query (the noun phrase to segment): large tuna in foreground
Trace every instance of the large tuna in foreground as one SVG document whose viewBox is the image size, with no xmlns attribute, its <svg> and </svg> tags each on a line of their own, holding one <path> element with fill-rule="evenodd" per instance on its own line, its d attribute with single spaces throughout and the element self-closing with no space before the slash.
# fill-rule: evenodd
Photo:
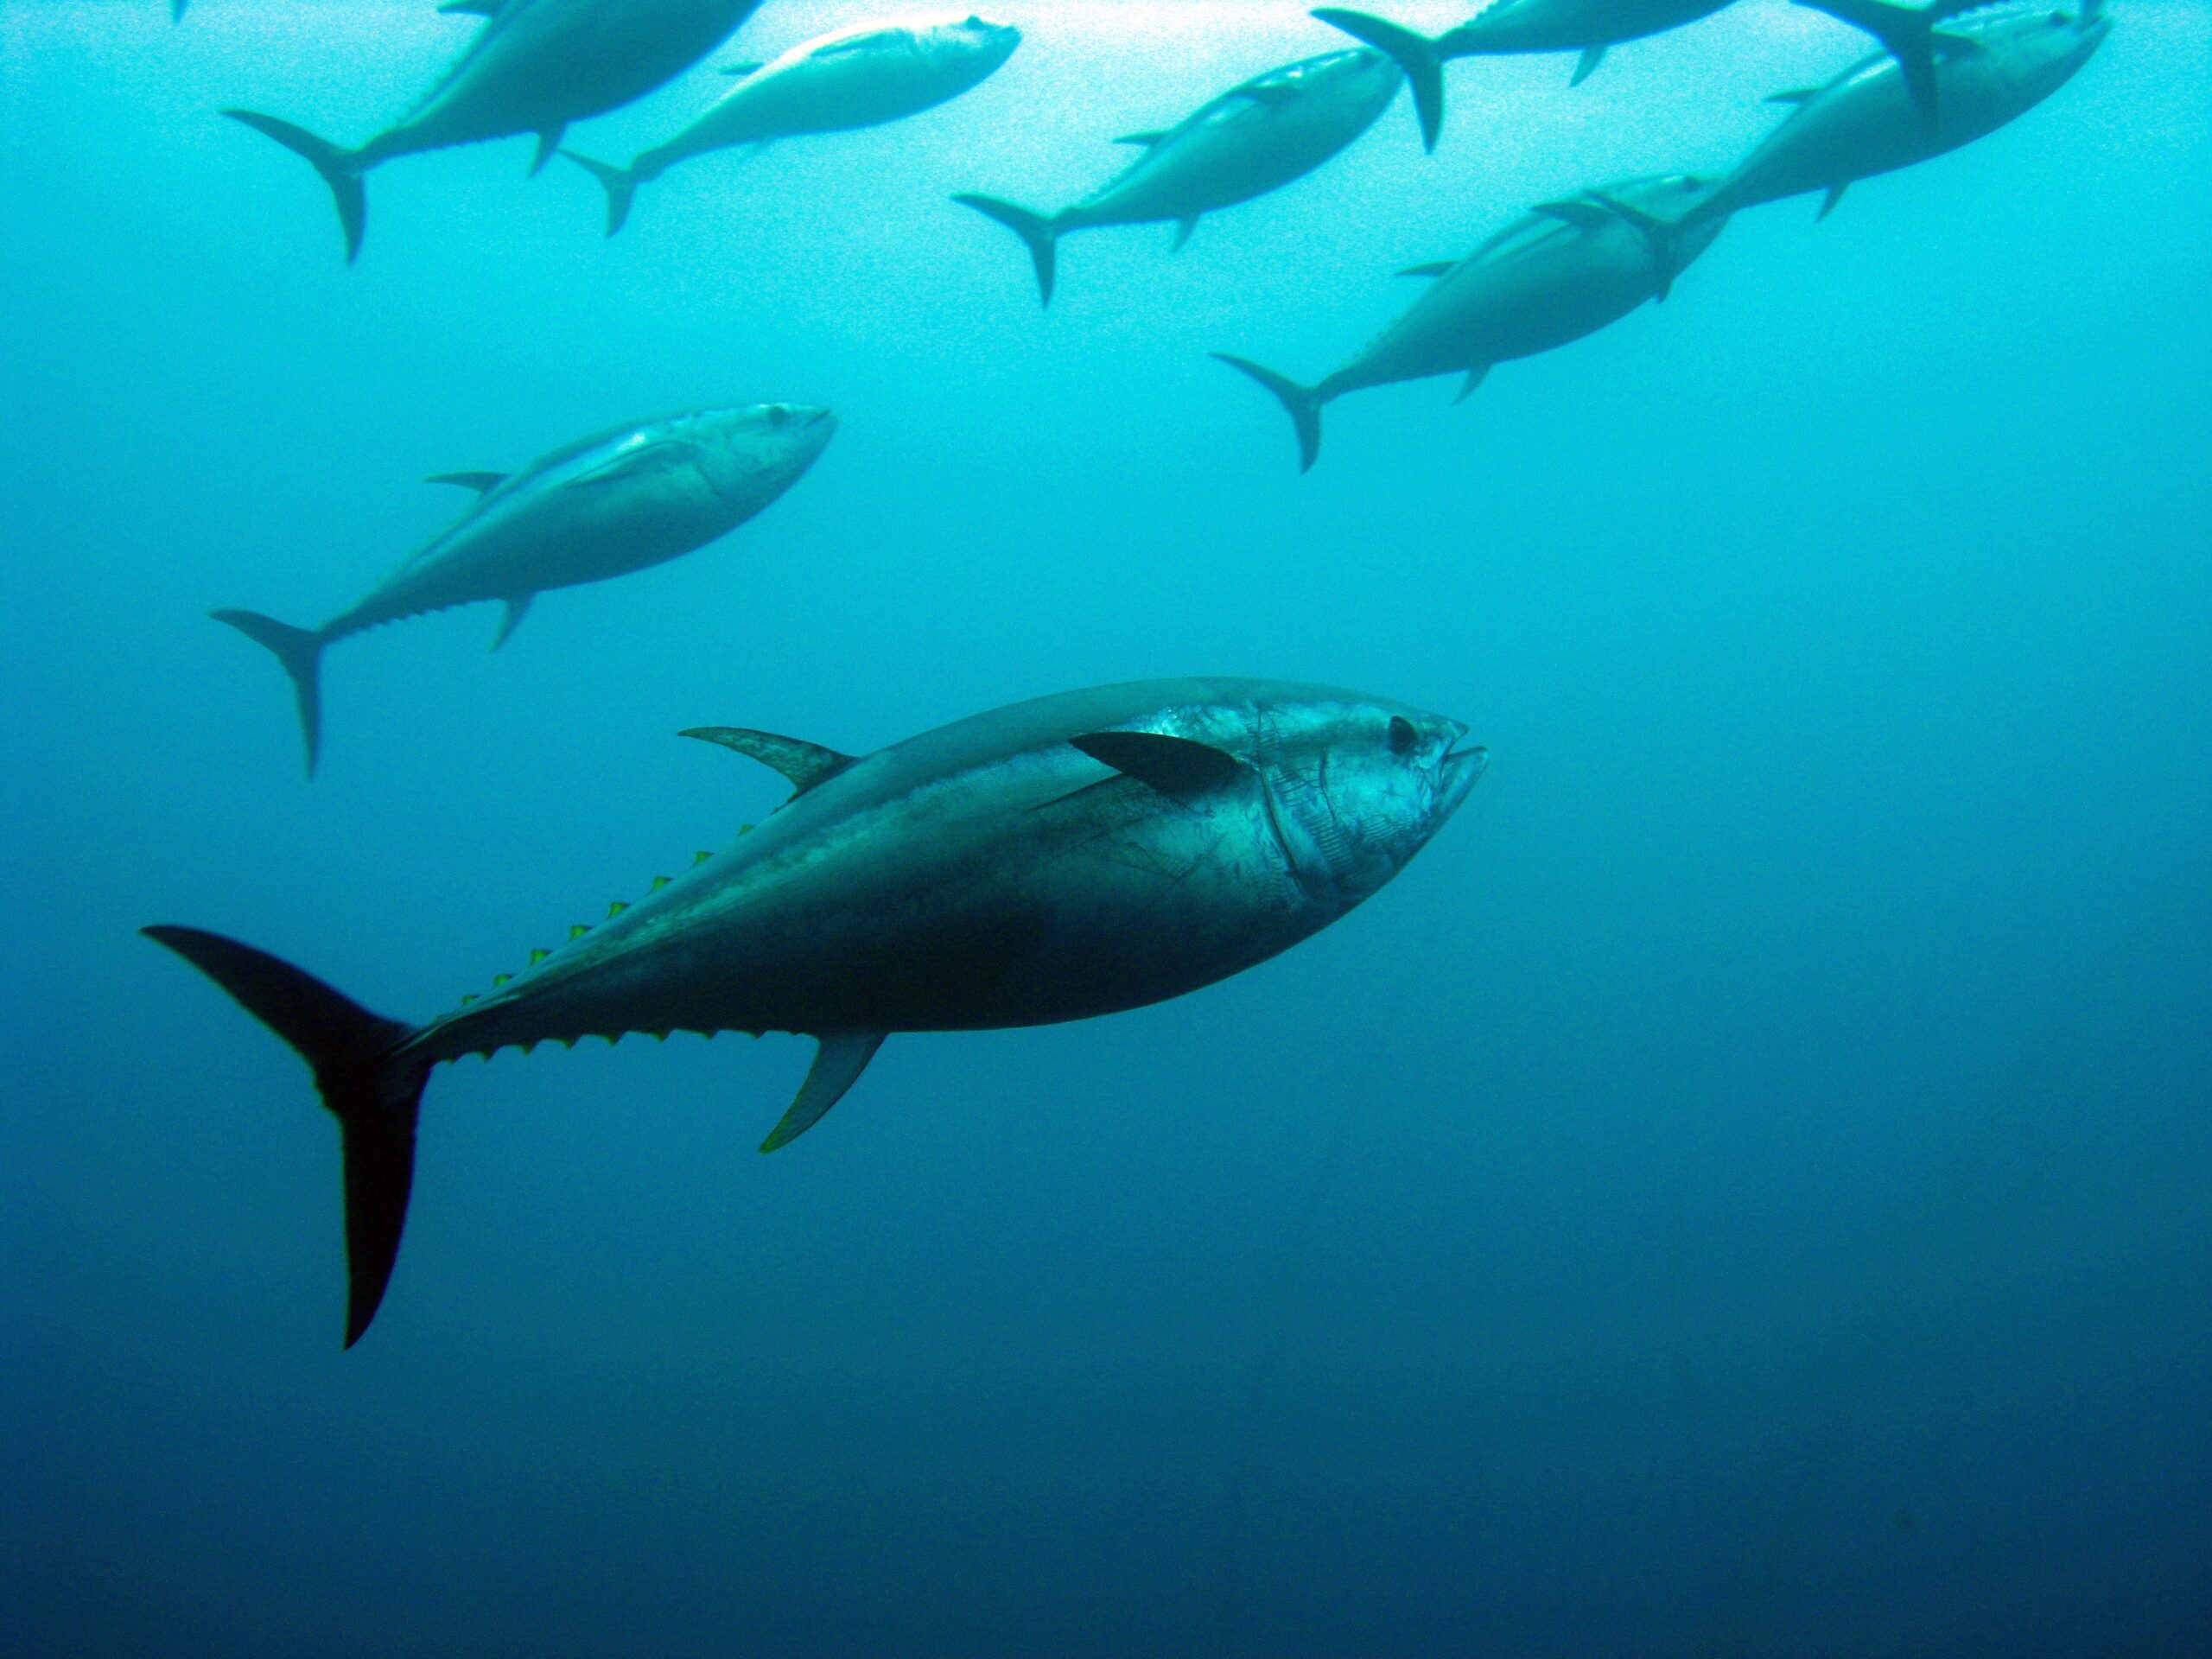
<svg viewBox="0 0 2212 1659">
<path fill-rule="evenodd" d="M 474 602 L 501 601 L 507 609 L 493 649 L 512 635 L 537 592 L 610 579 L 681 556 L 713 542 L 766 508 L 808 470 L 834 434 L 836 422 L 827 410 L 774 404 L 697 411 L 616 429 L 563 447 L 516 474 L 456 473 L 431 479 L 479 491 L 479 500 L 462 518 L 410 557 L 359 602 L 314 630 L 294 627 L 254 612 L 223 609 L 212 614 L 272 651 L 294 681 L 311 777 L 320 757 L 320 665 L 326 647 L 343 638 L 403 618 Z"/>
<path fill-rule="evenodd" d="M 1465 377 L 1459 397 L 1471 393 L 1495 363 L 1551 350 L 1598 330 L 1650 300 L 1665 298 L 1675 276 L 1717 238 L 1726 219 L 1708 217 L 1683 230 L 1670 222 L 1708 188 L 1694 176 L 1676 175 L 1616 182 L 1572 199 L 1544 204 L 1511 224 L 1460 260 L 1413 267 L 1402 275 L 1433 279 L 1433 286 L 1353 361 L 1309 387 L 1240 356 L 1214 353 L 1275 395 L 1293 421 L 1304 472 L 1319 458 L 1321 408 L 1348 391 L 1457 372 Z"/>
<path fill-rule="evenodd" d="M 1013 230 L 1029 249 L 1043 304 L 1049 305 L 1054 288 L 1058 239 L 1074 230 L 1112 226 L 1173 222 L 1177 227 L 1173 246 L 1179 250 L 1203 215 L 1272 191 L 1317 168 L 1365 131 L 1394 99 L 1403 78 L 1395 65 L 1380 53 L 1353 49 L 1307 59 L 1261 74 L 1217 97 L 1171 129 L 1129 134 L 1116 142 L 1141 146 L 1142 154 L 1106 183 L 1067 208 L 1046 216 L 992 197 L 965 193 L 953 198 Z"/>
<path fill-rule="evenodd" d="M 1459 807 L 1485 764 L 1458 721 L 1350 692 L 1268 681 L 1189 678 L 1069 692 L 970 718 L 861 758 L 756 731 L 713 727 L 691 733 L 773 766 L 798 786 L 787 803 L 735 842 L 459 1011 L 416 1027 L 380 1018 L 279 959 L 218 935 L 176 926 L 145 930 L 207 973 L 302 1055 L 343 1134 L 351 1345 L 375 1314 L 395 1259 L 410 1191 L 419 1101 L 432 1067 L 470 1054 L 632 1033 L 792 1031 L 817 1036 L 821 1050 L 798 1097 L 761 1148 L 772 1151 L 811 1127 L 853 1084 L 889 1032 L 995 1029 L 1071 1020 L 1136 1007 L 1206 986 L 1277 954 L 1337 919 L 1391 880 Z"/>
<path fill-rule="evenodd" d="M 538 137 L 533 174 L 555 153 L 568 124 L 613 110 L 648 93 L 699 61 L 756 9 L 760 0 L 506 0 L 500 4 L 486 3 L 443 8 L 488 12 L 467 48 L 408 118 L 359 146 L 348 149 L 274 117 L 235 108 L 223 111 L 296 152 L 314 166 L 333 192 L 351 262 L 359 253 L 365 223 L 365 173 L 397 156 L 528 133 Z"/>
</svg>

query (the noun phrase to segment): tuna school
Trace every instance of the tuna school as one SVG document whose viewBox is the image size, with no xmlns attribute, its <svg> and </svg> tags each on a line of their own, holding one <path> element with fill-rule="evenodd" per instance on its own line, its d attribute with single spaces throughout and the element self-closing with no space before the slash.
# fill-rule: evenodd
<svg viewBox="0 0 2212 1659">
<path fill-rule="evenodd" d="M 1284 680 L 1200 677 L 1058 690 L 860 754 L 739 725 L 686 732 L 777 770 L 793 791 L 774 814 L 556 947 L 537 950 L 454 1011 L 418 1022 L 376 1014 L 301 968 L 215 930 L 168 923 L 146 928 L 297 1052 L 340 1130 L 350 1347 L 386 1300 L 410 1198 L 421 1102 L 434 1070 L 464 1056 L 633 1034 L 794 1032 L 817 1039 L 812 1071 L 760 1149 L 782 1148 L 823 1120 L 893 1033 L 1040 1026 L 1110 1014 L 1200 990 L 1307 940 L 1388 886 L 1466 801 L 1488 759 L 1461 721 L 1383 696 Z M 1319 460 L 1324 409 L 1352 391 L 1443 376 L 1466 398 L 1497 365 L 1542 357 L 1666 299 L 1738 213 L 1810 194 L 1825 219 L 1855 181 L 1932 160 L 2018 121 L 2084 69 L 2111 29 L 2102 0 L 2070 6 L 1804 0 L 1866 33 L 1866 56 L 1821 85 L 1771 89 L 1778 118 L 1730 168 L 1601 178 L 1466 232 L 1404 270 L 1377 259 L 1376 291 L 1402 290 L 1400 312 L 1372 342 L 1314 364 L 1277 355 L 1262 315 L 1215 353 L 1288 416 L 1301 472 Z M 845 133 L 901 122 L 985 122 L 983 90 L 1029 46 L 1014 23 L 963 11 L 866 20 L 796 41 L 760 0 L 452 0 L 471 35 L 404 117 L 347 145 L 259 109 L 230 108 L 241 167 L 291 168 L 247 128 L 308 162 L 335 203 L 347 264 L 365 261 L 367 175 L 389 162 L 445 149 L 526 137 L 531 177 L 559 154 L 569 190 L 604 192 L 606 236 L 625 228 L 643 188 L 679 165 L 704 181 L 769 143 L 830 157 Z M 1434 35 L 1371 11 L 1319 10 L 1307 54 L 1250 72 L 1198 105 L 1154 96 L 1141 60 L 1127 67 L 1133 124 L 1040 207 L 995 194 L 986 149 L 941 203 L 945 235 L 1003 250 L 1004 303 L 1052 301 L 1064 240 L 1077 232 L 1152 226 L 1173 254 L 1192 238 L 1262 236 L 1238 206 L 1295 186 L 1357 143 L 1403 144 L 1410 165 L 1429 168 L 1388 113 L 1404 93 L 1425 151 L 1444 136 L 1446 66 L 1502 54 L 1572 54 L 1580 86 L 1612 48 L 1707 18 L 1727 0 L 1498 0 Z M 270 652 L 290 680 L 311 778 L 321 756 L 321 660 L 330 645 L 385 623 L 450 607 L 496 601 L 504 645 L 540 594 L 604 582 L 710 549 L 802 482 L 838 428 L 828 409 L 797 401 L 720 406 L 608 427 L 515 469 L 435 474 L 467 494 L 460 518 L 377 583 L 332 570 L 331 590 L 363 595 L 314 627 L 231 608 L 213 616 Z M 626 162 L 571 130 L 698 70 L 722 91 Z M 527 455 L 558 432 L 487 437 L 486 455 Z M 172 2 L 180 25 L 220 28 L 220 9 Z M 709 64 L 741 30 L 766 49 Z M 1638 73 L 1645 55 L 1629 50 L 1607 79 Z"/>
</svg>

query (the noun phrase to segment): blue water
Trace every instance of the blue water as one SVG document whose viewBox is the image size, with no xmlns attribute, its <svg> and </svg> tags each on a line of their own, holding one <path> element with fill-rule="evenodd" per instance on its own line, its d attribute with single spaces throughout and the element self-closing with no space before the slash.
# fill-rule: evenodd
<svg viewBox="0 0 2212 1659">
<path fill-rule="evenodd" d="M 1212 219 L 1173 258 L 1166 226 L 1071 238 L 1047 313 L 1013 238 L 945 200 L 961 188 L 1052 207 L 1104 175 L 1115 133 L 1161 125 L 1244 75 L 1342 42 L 1294 4 L 1002 0 L 1026 43 L 981 90 L 903 125 L 690 164 L 651 188 L 613 243 L 592 181 L 562 166 L 524 185 L 527 140 L 399 162 L 373 175 L 366 251 L 347 270 L 326 194 L 300 163 L 213 111 L 243 103 L 355 141 L 404 108 L 467 34 L 423 0 L 200 0 L 179 29 L 156 0 L 0 3 L 0 495 L 10 1083 L 0 1119 L 0 1632 L 23 1655 L 2190 1656 L 2212 1652 L 2212 15 L 2199 0 L 2123 0 L 2104 50 L 2045 106 L 1958 154 L 1864 184 L 1823 224 L 1808 198 L 1742 214 L 1663 306 L 1492 377 L 1459 409 L 1444 381 L 1346 398 L 1304 480 L 1281 413 L 1210 350 L 1318 378 L 1407 302 L 1399 267 L 1462 253 L 1532 202 L 1627 172 L 1725 166 L 1777 118 L 1762 98 L 1852 62 L 1863 38 L 1773 0 L 1619 49 L 1577 91 L 1562 56 L 1457 64 L 1444 143 L 1424 158 L 1405 102 L 1322 173 Z M 899 1038 L 803 1145 L 756 1157 L 812 1052 L 803 1039 L 680 1039 L 462 1063 L 432 1080 L 406 1248 L 377 1327 L 343 1353 L 336 1139 L 294 1056 L 135 928 L 191 921 L 264 944 L 391 1014 L 426 1018 L 774 805 L 779 780 L 677 729 L 741 722 L 862 751 L 976 710 L 1074 685 L 1188 672 L 1252 673 L 1355 685 L 1465 719 L 1493 763 L 1461 815 L 1389 890 L 1307 946 L 1198 995 L 1102 1022 L 1010 1033 Z M 768 397 L 831 404 L 842 429 L 814 474 L 728 543 L 632 579 L 548 595 L 497 658 L 488 607 L 414 620 L 333 649 L 322 776 L 304 785 L 288 693 L 268 658 L 203 616 L 220 605 L 320 622 L 456 511 L 426 473 L 514 467 L 581 434 L 664 410 Z M 707 69 L 575 137 L 614 156 L 666 135 L 726 84 Z M 721 55 L 766 56 L 862 9 L 772 0 Z"/>
</svg>

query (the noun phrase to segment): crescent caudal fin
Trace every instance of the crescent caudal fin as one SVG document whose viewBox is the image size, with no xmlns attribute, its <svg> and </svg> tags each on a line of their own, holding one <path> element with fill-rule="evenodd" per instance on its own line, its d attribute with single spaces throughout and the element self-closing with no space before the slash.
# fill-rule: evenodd
<svg viewBox="0 0 2212 1659">
<path fill-rule="evenodd" d="M 308 776 L 313 779 L 319 758 L 321 715 L 320 663 L 327 641 L 321 632 L 294 627 L 254 612 L 226 608 L 211 613 L 212 618 L 235 628 L 273 653 L 293 681 L 306 749 Z"/>
<path fill-rule="evenodd" d="M 1411 89 L 1425 149 L 1433 153 L 1438 142 L 1444 117 L 1443 55 L 1438 42 L 1415 31 L 1358 10 L 1322 7 L 1310 15 L 1384 54 L 1398 64 Z"/>
<path fill-rule="evenodd" d="M 326 984 L 272 956 L 218 934 L 187 927 L 151 926 L 143 932 L 192 963 L 292 1047 L 309 1065 L 324 1106 L 338 1119 L 341 1129 L 349 1289 L 345 1345 L 350 1348 L 365 1331 L 381 1302 L 396 1260 L 411 1186 L 419 1104 L 429 1067 L 397 1052 L 412 1028 L 371 1013 Z"/>
<path fill-rule="evenodd" d="M 1303 385 L 1249 359 L 1223 353 L 1213 353 L 1215 359 L 1240 371 L 1273 394 L 1285 409 L 1294 425 L 1300 452 L 1301 474 L 1310 470 L 1317 460 L 1320 443 L 1320 413 L 1322 400 L 1314 389 Z"/>
<path fill-rule="evenodd" d="M 222 114 L 267 136 L 306 160 L 324 181 L 332 193 L 343 232 L 349 265 L 357 259 L 365 228 L 365 194 L 359 156 L 293 124 L 255 111 L 233 108 L 223 110 Z"/>
<path fill-rule="evenodd" d="M 974 194 L 958 194 L 951 199 L 1009 228 L 1020 237 L 1031 254 L 1043 306 L 1051 304 L 1055 279 L 1058 231 L 1052 219 L 1001 200 Z"/>
</svg>

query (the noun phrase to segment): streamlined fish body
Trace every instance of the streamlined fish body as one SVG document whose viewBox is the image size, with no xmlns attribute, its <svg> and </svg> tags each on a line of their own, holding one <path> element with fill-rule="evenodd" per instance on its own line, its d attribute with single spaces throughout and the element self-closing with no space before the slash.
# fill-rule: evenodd
<svg viewBox="0 0 2212 1659">
<path fill-rule="evenodd" d="M 1890 53 L 1873 54 L 1821 87 L 1777 96 L 1797 107 L 1693 209 L 1693 217 L 1722 216 L 1747 207 L 1808 192 L 1826 191 L 1823 217 L 1855 180 L 1903 168 L 1961 146 L 2014 120 L 2068 82 L 2101 44 L 2111 25 L 2098 0 L 2076 13 L 2041 5 L 2010 5 L 1946 19 L 1933 37 L 1934 119 L 1928 118 L 1909 89 L 1904 62 Z"/>
<path fill-rule="evenodd" d="M 556 149 L 568 124 L 620 107 L 652 91 L 692 66 L 729 35 L 758 5 L 760 0 L 508 0 L 488 15 L 467 48 L 404 121 L 350 150 L 276 118 L 236 108 L 224 112 L 265 134 L 308 159 L 331 188 L 346 236 L 348 262 L 357 257 L 366 220 L 363 174 L 397 156 L 528 133 L 538 136 L 534 174 Z"/>
<path fill-rule="evenodd" d="M 508 607 L 494 646 L 505 642 L 538 592 L 610 579 L 678 557 L 719 538 L 772 504 L 809 469 L 836 430 L 835 418 L 825 410 L 777 404 L 697 411 L 616 429 L 563 447 L 514 474 L 445 474 L 431 481 L 456 483 L 480 493 L 472 508 L 355 604 L 315 629 L 298 629 L 251 612 L 228 610 L 213 613 L 272 651 L 294 679 L 312 776 L 320 747 L 320 665 L 322 652 L 341 639 L 408 616 L 490 600 Z"/>
<path fill-rule="evenodd" d="M 1173 128 L 1125 137 L 1142 152 L 1128 167 L 1081 200 L 1052 215 L 1039 214 L 994 198 L 964 194 L 954 199 L 1001 223 L 1020 236 L 1031 251 L 1043 302 L 1049 304 L 1054 285 L 1057 239 L 1074 230 L 1166 221 L 1178 226 L 1174 246 L 1179 249 L 1203 215 L 1272 191 L 1315 169 L 1363 134 L 1393 101 L 1403 77 L 1382 54 L 1353 48 L 1304 60 L 1255 77 L 1213 99 Z"/>
<path fill-rule="evenodd" d="M 203 969 L 303 1054 L 345 1135 L 351 1292 L 347 1341 L 359 1338 L 383 1295 L 404 1215 L 419 1099 L 430 1069 L 465 1055 L 634 1032 L 795 1031 L 822 1039 L 808 1082 L 761 1150 L 774 1150 L 819 1121 L 893 1031 L 996 1029 L 1079 1019 L 1157 1002 L 1230 976 L 1306 938 L 1380 890 L 1459 806 L 1485 763 L 1459 722 L 1355 693 L 1271 681 L 1191 678 L 1066 693 L 974 717 L 860 759 L 759 731 L 715 728 L 694 732 L 784 771 L 798 791 L 753 831 L 467 1007 L 416 1028 L 378 1018 L 285 963 L 219 936 L 178 927 L 147 931 Z"/>
<path fill-rule="evenodd" d="M 980 84 L 1006 61 L 1020 41 L 1019 29 L 970 15 L 857 24 L 798 45 L 764 66 L 744 68 L 741 83 L 677 137 L 639 154 L 627 168 L 613 167 L 571 152 L 563 152 L 595 175 L 609 194 L 608 235 L 621 228 L 636 188 L 689 158 L 739 145 L 758 145 L 795 136 L 861 129 L 899 119 L 949 101 Z"/>
<path fill-rule="evenodd" d="M 1469 56 L 1573 51 L 1580 54 L 1570 85 L 1578 86 L 1596 70 L 1610 46 L 1663 32 L 1711 15 L 1732 0 L 1496 0 L 1475 16 L 1433 38 L 1362 10 L 1322 8 L 1311 14 L 1389 55 L 1402 69 L 1412 90 L 1425 146 L 1433 151 L 1440 133 L 1444 112 L 1442 67 L 1449 60 Z"/>
<path fill-rule="evenodd" d="M 1313 386 L 1302 385 L 1245 359 L 1217 353 L 1275 395 L 1290 415 L 1299 439 L 1303 471 L 1319 456 L 1320 408 L 1347 392 L 1452 372 L 1467 376 L 1460 397 L 1472 391 L 1494 364 L 1550 350 L 1591 334 L 1668 291 L 1673 275 L 1708 247 L 1726 222 L 1712 218 L 1655 242 L 1651 226 L 1681 215 L 1708 187 L 1692 175 L 1675 175 L 1621 181 L 1572 200 L 1546 204 L 1510 225 L 1462 260 L 1416 268 L 1404 274 L 1433 279 L 1431 287 L 1354 360 Z"/>
</svg>

